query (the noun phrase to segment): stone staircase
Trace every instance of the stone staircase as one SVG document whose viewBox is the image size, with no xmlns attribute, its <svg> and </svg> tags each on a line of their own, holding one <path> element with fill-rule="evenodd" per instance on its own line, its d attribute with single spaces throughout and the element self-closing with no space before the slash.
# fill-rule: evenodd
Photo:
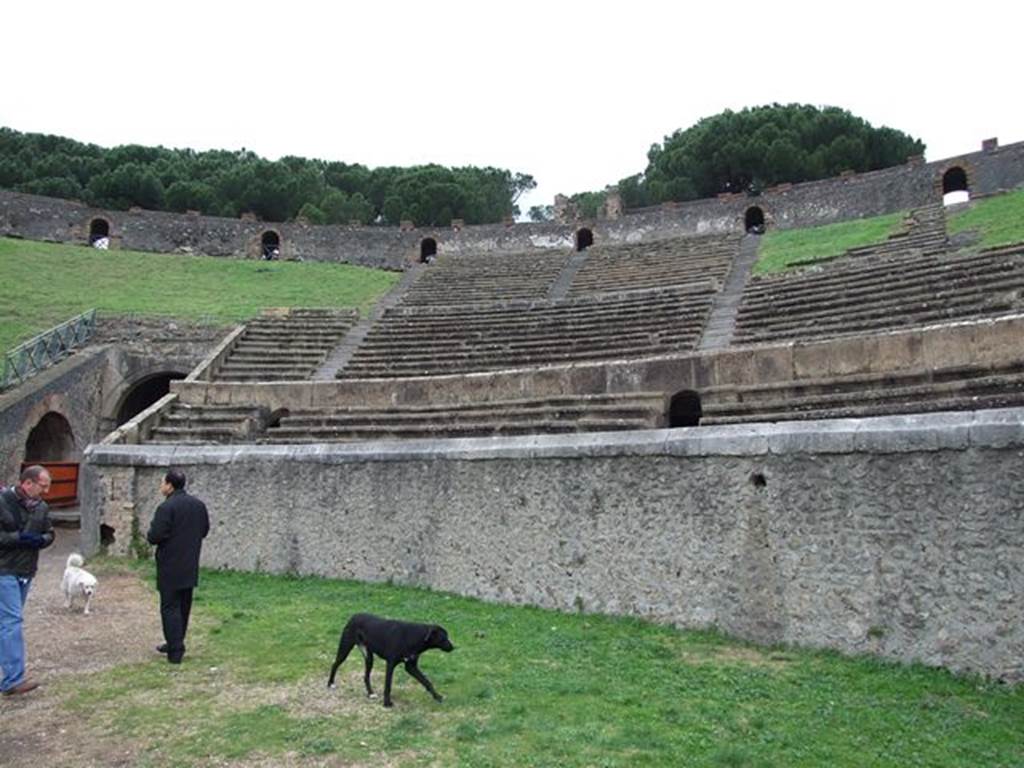
<svg viewBox="0 0 1024 768">
<path fill-rule="evenodd" d="M 547 298 L 552 301 L 562 300 L 568 293 L 571 285 L 577 274 L 586 262 L 588 257 L 588 251 L 584 249 L 573 254 L 566 264 L 561 273 L 552 285 L 548 293 Z"/>
<path fill-rule="evenodd" d="M 731 343 L 734 333 L 737 313 L 741 304 L 745 287 L 757 258 L 761 236 L 756 234 L 748 234 L 742 239 L 739 255 L 734 261 L 722 291 L 716 294 L 705 331 L 698 348 L 702 351 L 707 351 L 725 348 Z"/>
<path fill-rule="evenodd" d="M 849 249 L 839 258 L 868 256 L 875 257 L 904 254 L 911 251 L 917 251 L 923 253 L 935 253 L 944 251 L 948 245 L 946 226 L 945 209 L 942 202 L 911 211 L 904 223 L 904 230 L 890 235 L 883 243 L 861 246 Z"/>
<path fill-rule="evenodd" d="M 269 311 L 249 322 L 228 355 L 212 373 L 212 380 L 219 382 L 259 382 L 308 380 L 354 324 L 357 317 L 355 310 L 291 309 L 282 311 Z"/>
<path fill-rule="evenodd" d="M 416 283 L 429 267 L 424 264 L 416 264 L 409 268 L 398 282 L 382 297 L 376 302 L 371 311 L 349 330 L 342 340 L 328 355 L 311 377 L 315 380 L 331 380 L 347 365 L 355 351 L 361 346 L 370 330 L 388 310 L 400 303 L 411 287 Z"/>
<path fill-rule="evenodd" d="M 889 374 L 856 375 L 762 385 L 716 387 L 703 394 L 701 425 L 711 425 L 875 416 L 1024 406 L 1024 362 L 996 368 L 971 367 Z"/>
<path fill-rule="evenodd" d="M 162 415 L 159 424 L 152 429 L 147 442 L 156 443 L 201 444 L 224 444 L 254 442 L 265 433 L 270 410 L 254 406 L 196 406 L 174 402 L 168 412 Z"/>
</svg>

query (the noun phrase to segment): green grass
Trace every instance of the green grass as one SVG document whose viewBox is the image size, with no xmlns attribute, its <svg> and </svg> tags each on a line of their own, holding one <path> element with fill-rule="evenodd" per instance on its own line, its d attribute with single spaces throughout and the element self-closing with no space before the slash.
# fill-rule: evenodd
<svg viewBox="0 0 1024 768">
<path fill-rule="evenodd" d="M 62 706 L 95 733 L 117 732 L 137 749 L 139 766 L 191 765 L 260 757 L 276 761 L 286 755 L 398 766 L 699 766 L 737 768 L 848 766 L 943 766 L 995 768 L 1024 765 L 1024 691 L 919 666 L 902 666 L 830 653 L 756 648 L 707 632 L 682 632 L 636 620 L 495 605 L 424 590 L 308 578 L 290 578 L 227 572 L 204 572 L 193 615 L 197 617 L 185 665 L 176 669 L 158 660 L 62 682 Z M 420 666 L 447 700 L 438 705 L 402 669 L 396 671 L 393 711 L 362 695 L 362 658 L 354 652 L 341 669 L 337 691 L 324 688 L 342 624 L 351 613 L 366 610 L 389 616 L 445 624 L 457 649 L 452 654 L 426 653 Z M 383 664 L 377 662 L 373 680 L 379 692 L 383 684 Z"/>
<path fill-rule="evenodd" d="M 976 231 L 981 235 L 980 247 L 990 247 L 1024 241 L 1024 188 L 1004 194 L 981 199 L 972 203 L 967 207 L 949 215 L 947 221 L 948 231 L 950 235 L 970 230 Z"/>
<path fill-rule="evenodd" d="M 850 248 L 883 242 L 890 235 L 899 230 L 905 217 L 905 211 L 881 216 L 842 222 L 811 228 L 784 230 L 771 230 L 765 235 L 760 246 L 758 260 L 754 267 L 754 274 L 773 273 L 838 256 Z"/>
<path fill-rule="evenodd" d="M 367 307 L 400 277 L 395 273 L 341 264 L 254 261 L 212 257 L 98 250 L 81 246 L 51 244 L 0 238 L 0 352 L 94 306 L 104 312 L 170 316 L 186 319 L 206 318 L 226 323 L 250 317 L 265 307 Z"/>
</svg>

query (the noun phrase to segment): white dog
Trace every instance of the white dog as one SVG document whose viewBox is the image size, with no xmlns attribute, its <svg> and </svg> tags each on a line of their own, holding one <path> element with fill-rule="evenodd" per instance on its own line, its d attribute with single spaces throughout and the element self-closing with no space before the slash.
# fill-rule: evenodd
<svg viewBox="0 0 1024 768">
<path fill-rule="evenodd" d="M 73 553 L 68 558 L 62 581 L 62 589 L 64 596 L 66 608 L 72 608 L 75 598 L 81 596 L 85 598 L 84 614 L 89 614 L 90 602 L 98 585 L 97 578 L 81 567 L 84 561 L 80 554 Z"/>
</svg>

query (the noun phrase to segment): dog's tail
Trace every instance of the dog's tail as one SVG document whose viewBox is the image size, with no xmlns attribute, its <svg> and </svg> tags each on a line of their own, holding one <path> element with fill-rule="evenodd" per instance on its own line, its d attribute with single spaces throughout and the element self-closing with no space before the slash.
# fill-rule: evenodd
<svg viewBox="0 0 1024 768">
<path fill-rule="evenodd" d="M 83 557 L 77 553 L 72 553 L 67 560 L 67 567 L 82 567 L 84 563 Z"/>
</svg>

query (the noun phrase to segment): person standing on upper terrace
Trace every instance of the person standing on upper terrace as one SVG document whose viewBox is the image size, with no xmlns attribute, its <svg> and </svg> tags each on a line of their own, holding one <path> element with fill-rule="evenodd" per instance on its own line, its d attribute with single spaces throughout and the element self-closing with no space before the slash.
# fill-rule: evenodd
<svg viewBox="0 0 1024 768">
<path fill-rule="evenodd" d="M 157 583 L 160 600 L 160 611 L 165 643 L 157 647 L 157 651 L 166 654 L 169 663 L 180 664 L 185 651 L 184 639 L 187 631 L 194 587 L 198 585 L 198 572 L 202 541 L 209 533 L 209 519 L 207 509 L 203 502 L 185 491 L 186 477 L 182 471 L 173 468 L 166 473 L 160 488 L 166 500 L 157 507 L 147 535 L 147 540 L 156 547 Z"/>
<path fill-rule="evenodd" d="M 23 610 L 32 580 L 37 571 L 39 551 L 54 542 L 54 531 L 48 514 L 49 508 L 41 496 L 50 489 L 51 479 L 47 470 L 38 464 L 23 469 L 18 486 L 0 491 L 0 669 L 2 676 L 0 687 L 4 696 L 19 695 L 33 690 L 39 685 L 25 676 L 25 651 L 23 629 Z"/>
</svg>

